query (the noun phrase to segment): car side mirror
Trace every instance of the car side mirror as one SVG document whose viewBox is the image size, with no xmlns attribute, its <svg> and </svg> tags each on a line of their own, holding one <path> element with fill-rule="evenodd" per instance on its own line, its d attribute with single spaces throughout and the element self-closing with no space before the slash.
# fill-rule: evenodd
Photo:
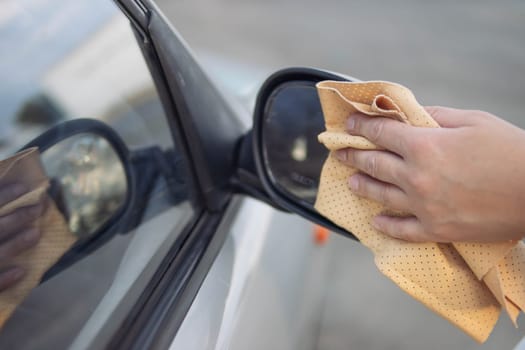
<svg viewBox="0 0 525 350">
<path fill-rule="evenodd" d="M 320 70 L 305 68 L 292 68 L 277 72 L 267 79 L 259 92 L 254 113 L 253 142 L 253 149 L 257 172 L 266 192 L 277 205 L 289 211 L 300 215 L 311 221 L 355 239 L 354 235 L 320 215 L 314 208 L 322 166 L 328 155 L 328 150 L 318 142 L 317 137 L 325 128 L 323 115 L 315 84 L 322 80 L 355 81 L 355 79 Z"/>
</svg>

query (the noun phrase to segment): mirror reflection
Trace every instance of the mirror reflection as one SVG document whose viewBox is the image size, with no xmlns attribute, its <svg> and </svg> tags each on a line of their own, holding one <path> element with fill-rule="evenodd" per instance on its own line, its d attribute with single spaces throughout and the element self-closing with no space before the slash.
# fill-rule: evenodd
<svg viewBox="0 0 525 350">
<path fill-rule="evenodd" d="M 44 167 L 48 175 L 52 180 L 51 191 L 57 205 L 66 218 L 70 230 L 81 238 L 96 232 L 103 225 L 122 207 L 126 199 L 127 191 L 127 178 L 121 161 L 113 147 L 103 137 L 92 134 L 78 134 L 60 142 L 43 152 L 41 156 Z"/>
<path fill-rule="evenodd" d="M 313 206 L 316 197 L 322 165 L 328 155 L 328 150 L 317 141 L 317 135 L 325 129 L 323 116 L 314 81 L 291 81 L 283 84 L 274 90 L 267 103 L 264 115 L 264 124 L 262 130 L 265 164 L 277 188 L 286 195 L 309 205 Z"/>
</svg>

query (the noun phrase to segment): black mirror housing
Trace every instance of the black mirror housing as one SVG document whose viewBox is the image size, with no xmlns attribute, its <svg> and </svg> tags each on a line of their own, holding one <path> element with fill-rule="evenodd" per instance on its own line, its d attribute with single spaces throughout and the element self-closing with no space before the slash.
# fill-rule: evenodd
<svg viewBox="0 0 525 350">
<path fill-rule="evenodd" d="M 314 209 L 314 205 L 321 168 L 329 152 L 317 140 L 317 136 L 324 128 L 324 121 L 319 100 L 315 86 L 318 82 L 325 80 L 348 81 L 357 81 L 350 77 L 311 68 L 288 68 L 277 72 L 268 78 L 259 91 L 254 112 L 253 137 L 252 136 L 254 158 L 258 176 L 267 194 L 276 205 L 349 238 L 356 239 L 354 235 L 322 216 Z"/>
</svg>

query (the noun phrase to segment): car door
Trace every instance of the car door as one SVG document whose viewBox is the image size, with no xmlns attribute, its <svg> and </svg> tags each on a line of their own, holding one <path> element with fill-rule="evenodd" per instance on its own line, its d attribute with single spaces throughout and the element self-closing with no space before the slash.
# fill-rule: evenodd
<svg viewBox="0 0 525 350">
<path fill-rule="evenodd" d="M 0 346 L 22 348 L 150 348 L 187 347 L 202 337 L 191 337 L 195 328 L 215 333 L 207 345 L 245 348 L 264 327 L 269 343 L 283 348 L 314 347 L 323 294 L 319 288 L 329 261 L 327 251 L 318 249 L 311 233 L 312 226 L 262 203 L 275 204 L 257 180 L 252 163 L 243 169 L 238 160 L 251 158 L 247 128 L 230 104 L 211 83 L 180 38 L 151 1 L 102 1 L 30 0 L 10 3 L 0 25 L 5 48 L 0 55 L 2 114 L 2 159 L 29 146 L 38 146 L 47 175 L 66 195 L 64 217 L 77 242 L 49 271 L 17 308 L 0 332 Z M 222 322 L 195 325 L 195 315 Z M 208 309 L 206 295 L 213 295 L 216 307 Z M 59 196 L 52 196 L 59 208 Z"/>
<path fill-rule="evenodd" d="M 30 1 L 8 2 L 0 23 L 2 46 L 0 55 L 2 128 L 1 157 L 6 158 L 27 144 L 41 147 L 43 164 L 52 182 L 56 181 L 67 194 L 83 203 L 81 207 L 70 207 L 66 216 L 68 228 L 81 244 L 76 244 L 26 297 L 2 328 L 0 335 L 0 347 L 21 349 L 40 348 L 143 348 L 162 334 L 170 334 L 178 327 L 169 324 L 181 319 L 204 274 L 194 272 L 212 261 L 220 243 L 219 224 L 227 225 L 236 202 L 225 191 L 217 190 L 213 183 L 221 177 L 199 170 L 200 147 L 220 147 L 212 168 L 216 175 L 229 173 L 232 166 L 222 161 L 222 156 L 233 160 L 233 144 L 220 144 L 212 139 L 225 135 L 210 135 L 210 144 L 201 145 L 188 142 L 196 136 L 181 128 L 179 116 L 187 106 L 175 104 L 165 76 L 159 72 L 154 52 L 148 49 L 149 42 L 139 27 L 133 26 L 114 3 L 107 1 Z M 94 240 L 82 228 L 87 220 L 87 210 L 107 202 L 107 196 L 119 199 L 107 217 L 91 216 L 97 236 Z M 222 118 L 230 118 L 226 105 L 203 93 L 199 104 L 207 103 L 210 110 L 222 111 Z M 239 134 L 238 122 L 231 124 L 229 141 Z M 198 81 L 192 93 L 207 89 L 207 81 Z M 143 9 L 130 2 L 124 11 Z M 120 163 L 125 171 L 115 170 L 115 163 Z M 113 148 L 113 158 L 103 158 Z"/>
<path fill-rule="evenodd" d="M 276 348 L 315 348 L 322 316 L 323 288 L 330 262 L 330 248 L 316 241 L 312 225 L 288 214 L 279 213 L 264 202 L 276 207 L 275 203 L 266 193 L 256 173 L 251 146 L 252 136 L 241 122 L 244 116 L 239 116 L 220 92 L 214 87 L 198 65 L 183 41 L 166 21 L 153 3 L 144 1 L 140 10 L 132 6 L 134 2 L 123 1 L 121 5 L 142 37 L 143 47 L 157 82 L 167 93 L 165 105 L 174 105 L 180 138 L 185 141 L 202 200 L 208 212 L 215 213 L 225 208 L 223 219 L 203 255 L 201 262 L 189 280 L 187 290 L 181 294 L 179 302 L 171 304 L 171 309 L 157 305 L 165 322 L 155 320 L 157 328 L 148 329 L 142 336 L 152 343 L 142 343 L 161 348 Z M 246 197 L 257 198 L 259 202 Z M 144 327 L 137 321 L 137 327 Z"/>
</svg>

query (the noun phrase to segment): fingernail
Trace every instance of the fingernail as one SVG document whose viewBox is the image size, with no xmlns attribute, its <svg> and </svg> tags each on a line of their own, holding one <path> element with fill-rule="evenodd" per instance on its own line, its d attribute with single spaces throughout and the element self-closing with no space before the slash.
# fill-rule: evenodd
<svg viewBox="0 0 525 350">
<path fill-rule="evenodd" d="M 336 157 L 340 160 L 342 161 L 346 161 L 347 159 L 347 151 L 345 150 L 337 150 L 335 153 Z"/>
<path fill-rule="evenodd" d="M 359 187 L 359 180 L 357 175 L 354 175 L 350 177 L 349 182 L 349 186 L 353 191 L 357 191 Z"/>
<path fill-rule="evenodd" d="M 381 231 L 382 231 L 382 227 L 380 223 L 378 221 L 377 217 L 372 219 L 371 224 L 376 230 Z"/>
<path fill-rule="evenodd" d="M 347 130 L 354 130 L 355 126 L 355 118 L 351 117 L 347 119 L 346 124 Z"/>
<path fill-rule="evenodd" d="M 37 242 L 39 240 L 40 236 L 40 231 L 37 229 L 35 228 L 33 229 L 28 230 L 23 234 L 22 238 L 26 244 L 33 244 Z"/>
</svg>

